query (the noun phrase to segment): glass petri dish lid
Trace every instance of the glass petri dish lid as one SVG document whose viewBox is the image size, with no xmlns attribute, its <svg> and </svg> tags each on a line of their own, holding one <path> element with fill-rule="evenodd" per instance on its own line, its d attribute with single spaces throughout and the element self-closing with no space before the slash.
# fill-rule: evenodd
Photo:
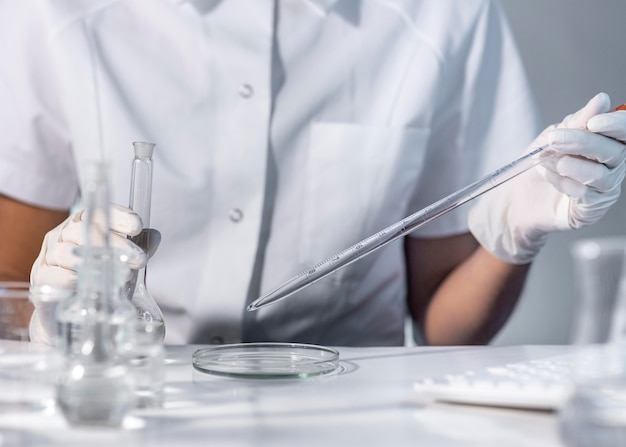
<svg viewBox="0 0 626 447">
<path fill-rule="evenodd" d="M 241 343 L 224 345 L 199 349 L 194 352 L 192 358 L 193 367 L 197 370 L 204 373 L 232 377 L 241 377 L 265 379 L 294 378 L 305 378 L 330 373 L 338 367 L 339 361 L 339 352 L 330 348 L 311 344 L 289 343 Z"/>
</svg>

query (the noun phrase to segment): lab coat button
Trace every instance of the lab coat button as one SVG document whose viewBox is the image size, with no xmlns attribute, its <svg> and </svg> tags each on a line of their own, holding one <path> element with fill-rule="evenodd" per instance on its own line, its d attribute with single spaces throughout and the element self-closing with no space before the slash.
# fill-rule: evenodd
<svg viewBox="0 0 626 447">
<path fill-rule="evenodd" d="M 247 84 L 243 84 L 239 87 L 238 91 L 239 95 L 243 98 L 249 98 L 253 96 L 254 92 L 254 91 L 251 85 Z"/>
<path fill-rule="evenodd" d="M 243 213 L 240 209 L 236 208 L 234 208 L 230 210 L 228 215 L 230 220 L 235 223 L 236 223 L 240 222 L 243 218 Z"/>
</svg>

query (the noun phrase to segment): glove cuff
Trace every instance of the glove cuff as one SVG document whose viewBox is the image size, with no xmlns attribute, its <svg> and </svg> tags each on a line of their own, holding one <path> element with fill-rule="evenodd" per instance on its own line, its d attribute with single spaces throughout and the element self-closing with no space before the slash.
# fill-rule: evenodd
<svg viewBox="0 0 626 447">
<path fill-rule="evenodd" d="M 507 263 L 520 265 L 532 262 L 545 243 L 547 234 L 538 234 L 534 237 L 528 237 L 515 228 L 511 228 L 505 225 L 496 225 L 489 219 L 485 218 L 484 213 L 486 212 L 485 207 L 478 205 L 471 209 L 468 220 L 470 231 L 481 246 L 493 255 Z"/>
<path fill-rule="evenodd" d="M 517 178 L 510 181 L 480 198 L 470 211 L 468 219 L 469 230 L 480 244 L 494 256 L 510 264 L 526 264 L 532 262 L 546 242 L 548 233 L 570 228 L 568 221 L 570 199 L 554 190 L 533 191 L 533 183 L 525 181 L 526 179 Z M 526 176 L 539 175 L 535 172 L 527 172 Z"/>
</svg>

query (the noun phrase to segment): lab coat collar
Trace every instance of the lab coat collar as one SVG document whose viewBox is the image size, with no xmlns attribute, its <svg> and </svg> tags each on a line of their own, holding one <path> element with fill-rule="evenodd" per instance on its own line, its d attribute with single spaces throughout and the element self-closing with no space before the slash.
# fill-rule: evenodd
<svg viewBox="0 0 626 447">
<path fill-rule="evenodd" d="M 182 5 L 186 3 L 190 3 L 200 11 L 209 12 L 217 6 L 222 0 L 170 0 L 176 5 Z M 309 4 L 322 15 L 327 15 L 332 9 L 338 0 L 303 0 L 304 2 Z"/>
</svg>

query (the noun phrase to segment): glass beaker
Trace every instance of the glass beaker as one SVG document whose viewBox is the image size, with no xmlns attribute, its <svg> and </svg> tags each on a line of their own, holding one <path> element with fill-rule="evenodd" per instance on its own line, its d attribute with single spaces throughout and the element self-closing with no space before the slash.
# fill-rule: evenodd
<svg viewBox="0 0 626 447">
<path fill-rule="evenodd" d="M 28 282 L 10 281 L 0 282 L 0 339 L 6 340 L 29 341 L 29 331 L 28 331 L 30 316 L 33 310 L 33 306 L 29 300 L 29 289 L 30 285 Z"/>
<path fill-rule="evenodd" d="M 60 370 L 61 360 L 56 349 L 46 345 L 29 342 L 29 326 L 32 307 L 30 300 L 34 291 L 28 282 L 8 282 L 0 282 L 0 413 L 9 412 L 24 412 L 41 411 L 47 413 L 52 412 L 55 407 L 55 381 Z"/>
<path fill-rule="evenodd" d="M 576 286 L 576 297 L 570 338 L 575 350 L 572 368 L 572 392 L 560 412 L 561 435 L 568 446 L 585 447 L 589 446 L 598 447 L 626 445 L 626 345 L 620 320 L 626 309 L 626 286 L 624 275 L 626 248 L 626 237 L 605 237 L 578 240 L 573 246 L 572 252 Z"/>
</svg>

